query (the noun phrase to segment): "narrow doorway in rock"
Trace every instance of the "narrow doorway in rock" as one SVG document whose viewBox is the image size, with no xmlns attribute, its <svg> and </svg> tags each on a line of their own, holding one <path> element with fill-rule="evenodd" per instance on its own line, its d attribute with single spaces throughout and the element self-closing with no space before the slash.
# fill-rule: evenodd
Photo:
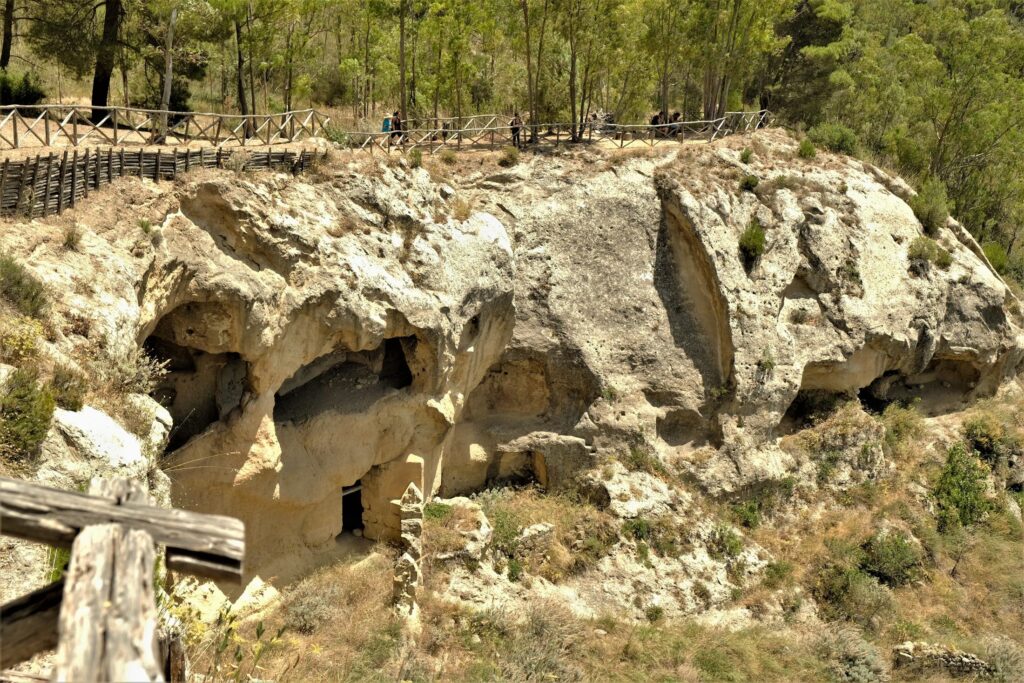
<svg viewBox="0 0 1024 683">
<path fill-rule="evenodd" d="M 361 481 L 357 481 L 354 485 L 342 488 L 342 532 L 349 532 L 361 537 L 363 528 L 363 507 L 361 499 L 361 494 L 362 486 Z"/>
</svg>

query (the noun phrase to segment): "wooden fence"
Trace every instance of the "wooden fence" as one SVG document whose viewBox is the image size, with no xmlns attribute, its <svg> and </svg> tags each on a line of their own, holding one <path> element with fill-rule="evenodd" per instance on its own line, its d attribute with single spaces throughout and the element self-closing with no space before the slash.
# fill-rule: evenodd
<svg viewBox="0 0 1024 683">
<path fill-rule="evenodd" d="M 262 151 L 213 148 L 155 151 L 122 149 L 111 148 L 46 154 L 23 160 L 4 159 L 0 166 L 0 214 L 23 215 L 29 218 L 59 213 L 66 208 L 75 206 L 77 200 L 123 176 L 132 176 L 154 180 L 173 180 L 180 174 L 202 167 L 247 170 L 274 168 L 302 172 L 313 160 L 317 152 L 266 149 Z"/>
<path fill-rule="evenodd" d="M 463 120 L 445 119 L 438 125 L 393 132 L 359 132 L 347 133 L 343 144 L 351 149 L 403 153 L 419 148 L 433 154 L 445 148 L 494 148 L 513 144 L 513 133 L 505 118 L 489 115 L 485 117 L 471 117 Z M 603 121 L 589 121 L 584 124 L 581 138 L 587 142 L 607 142 L 621 148 L 636 144 L 654 146 L 659 144 L 692 140 L 712 141 L 728 135 L 750 132 L 770 125 L 771 115 L 768 110 L 752 112 L 729 112 L 723 117 L 713 120 L 683 121 L 658 125 L 612 123 Z M 521 141 L 525 142 L 531 135 L 531 129 L 536 129 L 536 143 L 560 145 L 571 140 L 574 127 L 578 132 L 579 126 L 562 123 L 523 125 L 520 132 Z"/>
<path fill-rule="evenodd" d="M 87 143 L 112 145 L 137 144 L 186 145 L 199 142 L 219 146 L 227 144 L 260 145 L 295 142 L 306 138 L 323 136 L 330 118 L 313 109 L 275 114 L 245 116 L 214 113 L 178 112 L 118 107 L 95 109 L 89 106 L 55 105 L 20 106 L 21 105 L 0 106 L 0 150 L 32 147 L 81 146 Z"/>
</svg>

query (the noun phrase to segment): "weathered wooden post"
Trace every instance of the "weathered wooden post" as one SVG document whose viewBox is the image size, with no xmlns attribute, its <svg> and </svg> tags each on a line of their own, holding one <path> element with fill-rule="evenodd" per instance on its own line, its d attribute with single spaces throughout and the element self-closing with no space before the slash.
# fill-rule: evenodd
<svg viewBox="0 0 1024 683">
<path fill-rule="evenodd" d="M 28 482 L 0 478 L 0 533 L 72 549 L 67 578 L 0 607 L 0 667 L 8 667 L 56 645 L 57 655 L 52 680 L 88 683 L 94 681 L 162 681 L 173 675 L 162 654 L 175 648 L 160 647 L 158 636 L 153 580 L 154 543 L 166 544 L 166 565 L 170 569 L 221 580 L 240 580 L 244 553 L 244 527 L 238 519 L 154 507 L 139 482 L 94 480 L 88 495 L 52 489 Z"/>
</svg>

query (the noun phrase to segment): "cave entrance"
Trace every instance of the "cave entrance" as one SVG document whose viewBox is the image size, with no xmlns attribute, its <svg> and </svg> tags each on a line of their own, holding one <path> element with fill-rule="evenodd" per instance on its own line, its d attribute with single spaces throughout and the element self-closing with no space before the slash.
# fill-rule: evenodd
<svg viewBox="0 0 1024 683">
<path fill-rule="evenodd" d="M 347 532 L 352 533 L 358 531 L 361 533 L 364 527 L 363 516 L 364 509 L 362 502 L 362 481 L 360 480 L 351 486 L 343 487 L 341 492 L 342 498 L 342 533 Z"/>
</svg>

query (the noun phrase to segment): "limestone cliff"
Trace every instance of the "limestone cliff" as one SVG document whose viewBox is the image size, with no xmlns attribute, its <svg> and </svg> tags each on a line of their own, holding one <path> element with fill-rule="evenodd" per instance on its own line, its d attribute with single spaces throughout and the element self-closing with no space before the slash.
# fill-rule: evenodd
<svg viewBox="0 0 1024 683">
<path fill-rule="evenodd" d="M 946 265 L 912 262 L 907 252 L 921 233 L 901 182 L 859 161 L 827 155 L 808 161 L 796 158 L 795 143 L 779 131 L 747 138 L 634 156 L 577 152 L 535 157 L 510 169 L 451 172 L 444 179 L 402 163 L 351 163 L 325 167 L 315 177 L 200 172 L 171 187 L 125 180 L 106 197 L 117 213 L 83 207 L 59 219 L 3 228 L 0 247 L 17 255 L 54 290 L 67 293 L 54 307 L 52 353 L 74 358 L 90 338 L 109 346 L 139 346 L 166 365 L 167 375 L 153 393 L 174 423 L 156 464 L 169 475 L 174 504 L 241 517 L 247 523 L 250 572 L 267 577 L 300 573 L 345 527 L 382 540 L 397 538 L 401 522 L 398 500 L 412 482 L 429 496 L 466 494 L 498 480 L 535 478 L 551 488 L 574 486 L 630 517 L 629 487 L 592 474 L 596 466 L 638 450 L 686 471 L 712 495 L 800 468 L 776 443 L 801 417 L 801 397 L 813 392 L 860 394 L 865 402 L 920 396 L 936 412 L 992 392 L 1017 371 L 1024 349 L 1018 303 L 964 230 L 951 220 L 936 238 L 952 258 Z M 764 230 L 767 246 L 757 259 L 743 258 L 739 238 L 754 222 Z M 59 231 L 70 222 L 80 224 L 84 236 L 76 254 L 60 250 Z M 92 321 L 87 338 L 68 329 L 78 317 Z M 760 179 L 753 192 L 740 188 L 746 174 Z M 740 160 L 745 144 L 755 151 L 749 165 Z"/>
</svg>

